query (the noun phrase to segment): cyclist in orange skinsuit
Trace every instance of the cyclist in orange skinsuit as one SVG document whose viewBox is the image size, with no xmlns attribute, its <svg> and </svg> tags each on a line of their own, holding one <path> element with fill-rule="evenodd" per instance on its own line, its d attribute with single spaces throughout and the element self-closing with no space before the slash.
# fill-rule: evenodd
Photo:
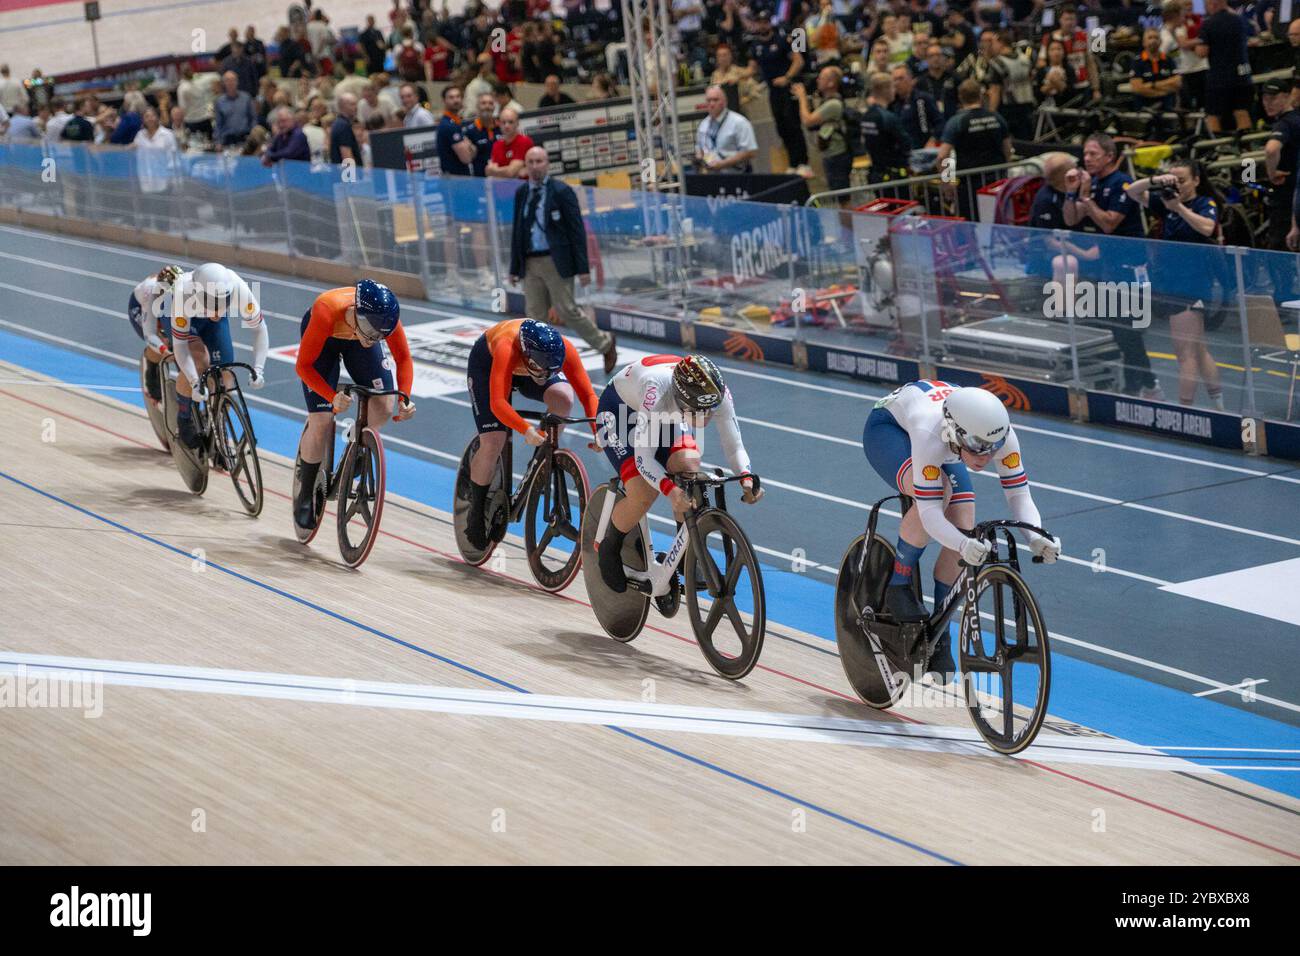
<svg viewBox="0 0 1300 956">
<path fill-rule="evenodd" d="M 311 488 L 333 432 L 333 416 L 347 410 L 353 397 L 337 390 L 341 363 L 356 384 L 377 389 L 393 389 L 393 361 L 397 364 L 397 388 L 409 396 L 414 377 L 409 345 L 400 323 L 398 300 L 388 288 L 367 278 L 354 286 L 333 289 L 321 294 L 303 317 L 301 327 L 302 338 L 295 367 L 303 383 L 303 393 L 309 414 L 298 452 L 302 462 L 302 500 L 295 502 L 295 519 L 306 528 L 312 519 Z M 368 418 L 372 428 L 379 429 L 391 415 L 396 422 L 408 419 L 416 411 L 413 403 L 404 404 L 394 417 L 395 396 L 377 396 L 369 398 Z M 387 339 L 393 358 L 386 357 L 381 341 Z"/>
<path fill-rule="evenodd" d="M 470 352 L 467 375 L 475 423 L 479 436 L 479 446 L 470 463 L 470 510 L 465 534 L 476 548 L 485 547 L 484 504 L 493 472 L 511 429 L 522 434 L 529 445 L 541 445 L 545 439 L 543 434 L 516 413 L 510 401 L 515 390 L 525 397 L 545 404 L 551 414 L 570 416 L 575 398 L 580 399 L 587 417 L 595 417 L 598 400 L 576 348 L 548 324 L 526 319 L 500 321 L 481 335 Z"/>
</svg>

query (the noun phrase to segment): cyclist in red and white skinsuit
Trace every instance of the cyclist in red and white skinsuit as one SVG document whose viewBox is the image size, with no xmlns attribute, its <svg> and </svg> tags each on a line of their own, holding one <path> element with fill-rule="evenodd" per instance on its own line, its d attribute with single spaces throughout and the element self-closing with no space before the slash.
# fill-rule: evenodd
<svg viewBox="0 0 1300 956">
<path fill-rule="evenodd" d="M 732 398 L 716 365 L 704 356 L 657 355 L 629 365 L 606 386 L 599 403 L 597 415 L 598 440 L 623 481 L 626 495 L 615 507 L 605 538 L 599 545 L 602 579 L 616 592 L 626 591 L 626 578 L 620 558 L 623 538 L 639 523 L 661 493 L 668 496 L 679 523 L 689 504 L 683 491 L 674 484 L 668 474 L 700 471 L 702 457 L 693 432 L 716 421 L 724 455 L 736 475 L 750 475 L 750 460 L 744 448 Z M 748 479 L 741 481 L 745 503 L 756 503 L 764 494 Z"/>
</svg>

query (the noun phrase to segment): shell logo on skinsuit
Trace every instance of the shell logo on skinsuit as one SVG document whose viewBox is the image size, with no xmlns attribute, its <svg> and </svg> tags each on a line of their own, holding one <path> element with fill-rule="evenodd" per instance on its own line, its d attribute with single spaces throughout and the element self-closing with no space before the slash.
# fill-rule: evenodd
<svg viewBox="0 0 1300 956">
<path fill-rule="evenodd" d="M 1020 454 L 1013 452 L 1002 459 L 1001 464 L 1010 469 L 1018 468 L 1020 464 Z"/>
<path fill-rule="evenodd" d="M 189 324 L 187 317 L 183 314 L 179 314 L 173 320 L 173 325 L 180 330 L 184 330 L 188 328 Z"/>
<path fill-rule="evenodd" d="M 939 467 L 932 465 L 923 467 L 922 474 L 924 478 L 931 481 L 938 480 L 941 474 L 941 470 Z"/>
</svg>

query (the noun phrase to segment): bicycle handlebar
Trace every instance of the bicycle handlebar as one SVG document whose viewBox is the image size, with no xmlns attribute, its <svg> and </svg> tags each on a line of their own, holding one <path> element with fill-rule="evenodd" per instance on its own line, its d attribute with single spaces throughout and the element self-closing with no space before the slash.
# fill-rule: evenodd
<svg viewBox="0 0 1300 956">
<path fill-rule="evenodd" d="M 716 486 L 747 479 L 752 481 L 754 491 L 759 490 L 761 482 L 758 475 L 751 473 L 724 477 L 719 470 L 714 476 L 704 472 L 683 472 L 672 475 L 673 481 L 685 490 L 694 485 L 705 485 Z"/>
<path fill-rule="evenodd" d="M 549 412 L 543 412 L 532 410 L 521 410 L 517 412 L 524 420 L 536 421 L 544 428 L 562 424 L 587 424 L 597 421 L 593 418 L 577 418 L 555 415 Z"/>
<path fill-rule="evenodd" d="M 231 362 L 227 363 L 218 363 L 210 364 L 202 374 L 201 378 L 205 379 L 209 376 L 215 373 L 219 374 L 224 371 L 236 368 L 242 368 L 247 370 L 251 373 L 255 373 L 254 367 L 249 364 L 241 362 Z"/>
<path fill-rule="evenodd" d="M 340 387 L 339 391 L 350 393 L 355 392 L 370 397 L 380 397 L 390 395 L 396 395 L 401 397 L 404 404 L 410 404 L 410 399 L 407 394 L 397 389 L 375 389 L 355 384 L 346 384 Z"/>
</svg>

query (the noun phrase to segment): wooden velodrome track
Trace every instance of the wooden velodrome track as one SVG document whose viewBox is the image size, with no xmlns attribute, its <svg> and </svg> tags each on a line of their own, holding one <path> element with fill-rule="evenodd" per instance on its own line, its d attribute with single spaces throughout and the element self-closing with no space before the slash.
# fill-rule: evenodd
<svg viewBox="0 0 1300 956">
<path fill-rule="evenodd" d="M 4 557 L 0 674 L 61 664 L 102 674 L 103 715 L 89 719 L 77 708 L 0 708 L 0 863 L 949 863 L 1170 864 L 1293 863 L 1300 858 L 1299 801 L 1236 779 L 1224 788 L 1177 760 L 1110 738 L 1044 733 L 1022 760 L 997 757 L 977 742 L 961 707 L 911 706 L 880 715 L 852 700 L 836 658 L 797 641 L 769 639 L 759 668 L 741 685 L 713 676 L 690 638 L 688 622 L 655 617 L 636 643 L 623 646 L 601 635 L 579 581 L 561 598 L 534 589 L 518 546 L 507 547 L 504 570 L 468 569 L 457 559 L 447 514 L 391 496 L 378 547 L 359 573 L 338 565 L 331 525 L 305 550 L 289 537 L 289 463 L 262 452 L 268 502 L 260 520 L 244 517 L 226 480 L 216 474 L 202 500 L 187 494 L 140 410 L 101 394 L 68 389 L 0 361 L 0 552 Z"/>
</svg>

